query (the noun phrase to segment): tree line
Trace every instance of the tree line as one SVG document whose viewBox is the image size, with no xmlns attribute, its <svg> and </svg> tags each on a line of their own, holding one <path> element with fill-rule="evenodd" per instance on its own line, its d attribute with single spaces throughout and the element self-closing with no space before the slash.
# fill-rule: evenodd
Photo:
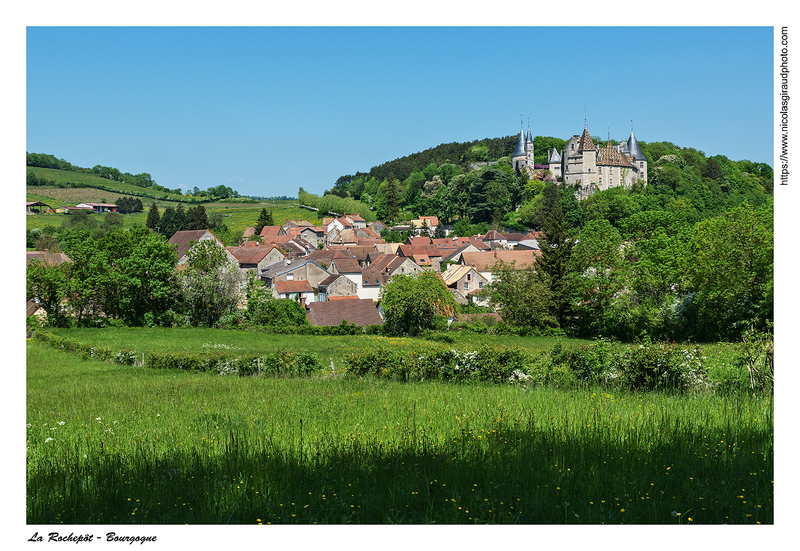
<svg viewBox="0 0 800 551">
<path fill-rule="evenodd" d="M 545 190 L 546 216 L 540 241 L 541 255 L 534 268 L 519 270 L 501 264 L 495 268 L 494 281 L 483 293 L 509 323 L 545 333 L 555 331 L 585 338 L 603 336 L 628 341 L 645 338 L 685 341 L 737 340 L 750 329 L 768 330 L 774 318 L 774 232 L 773 207 L 771 199 L 755 206 L 747 201 L 693 223 L 684 211 L 644 210 L 613 222 L 603 217 L 594 217 L 575 229 L 567 220 L 562 205 L 563 192 L 551 183 Z"/>
</svg>

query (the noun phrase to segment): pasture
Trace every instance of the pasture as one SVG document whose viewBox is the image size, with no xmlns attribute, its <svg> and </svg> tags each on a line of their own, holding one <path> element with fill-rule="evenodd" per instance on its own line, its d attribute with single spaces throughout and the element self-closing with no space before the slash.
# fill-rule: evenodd
<svg viewBox="0 0 800 551">
<path fill-rule="evenodd" d="M 239 377 L 114 365 L 61 352 L 36 341 L 27 341 L 27 522 L 50 524 L 286 524 L 428 524 L 768 524 L 773 522 L 773 398 L 734 393 L 724 395 L 609 392 L 600 387 L 558 388 L 429 382 L 403 383 L 326 372 L 309 378 Z M 379 337 L 307 337 L 190 330 L 116 330 L 67 330 L 62 335 L 111 347 L 117 341 L 129 346 L 200 350 L 222 345 L 250 350 L 283 347 L 290 341 L 333 361 Z M 545 349 L 553 342 L 520 339 L 520 346 Z M 398 340 L 397 346 L 413 346 L 413 339 Z"/>
<path fill-rule="evenodd" d="M 273 211 L 275 224 L 281 224 L 290 219 L 306 219 L 314 223 L 321 223 L 321 219 L 315 217 L 317 213 L 296 206 L 296 202 L 286 201 L 248 203 L 216 202 L 203 204 L 208 214 L 218 212 L 222 214 L 224 223 L 232 232 L 241 235 L 247 226 L 255 225 L 262 208 Z M 61 207 L 62 203 L 67 206 L 73 206 L 82 202 L 101 202 L 102 198 L 112 203 L 126 194 L 105 191 L 92 188 L 36 188 L 28 188 L 27 201 L 41 201 L 55 208 Z M 167 205 L 176 207 L 178 203 L 173 201 L 168 202 L 141 197 L 143 205 L 143 212 L 127 214 L 123 214 L 123 228 L 129 229 L 135 225 L 145 226 L 150 205 L 155 201 L 162 215 Z M 48 225 L 59 228 L 67 215 L 49 213 L 45 214 L 30 214 L 26 216 L 26 229 L 44 228 Z M 97 215 L 98 222 L 102 222 L 104 215 Z M 185 203 L 183 208 L 188 210 L 192 205 Z"/>
</svg>

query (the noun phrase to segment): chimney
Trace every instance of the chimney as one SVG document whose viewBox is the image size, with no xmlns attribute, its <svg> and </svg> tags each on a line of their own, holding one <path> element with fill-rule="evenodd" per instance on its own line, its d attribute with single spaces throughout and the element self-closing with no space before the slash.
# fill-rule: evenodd
<svg viewBox="0 0 800 551">
<path fill-rule="evenodd" d="M 497 258 L 497 250 L 495 250 L 493 254 L 494 258 Z"/>
<path fill-rule="evenodd" d="M 301 306 L 304 310 L 307 309 L 306 306 L 306 297 L 301 296 L 300 298 L 300 302 Z"/>
</svg>

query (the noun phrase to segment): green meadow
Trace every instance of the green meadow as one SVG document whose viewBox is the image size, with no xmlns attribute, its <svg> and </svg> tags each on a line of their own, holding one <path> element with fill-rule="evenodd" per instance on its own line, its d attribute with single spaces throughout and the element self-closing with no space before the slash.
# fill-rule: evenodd
<svg viewBox="0 0 800 551">
<path fill-rule="evenodd" d="M 272 210 L 276 224 L 281 224 L 290 219 L 304 219 L 316 223 L 321 223 L 315 212 L 298 207 L 296 202 L 286 201 L 253 203 L 233 203 L 219 202 L 203 204 L 208 214 L 218 212 L 223 215 L 223 222 L 232 232 L 241 235 L 247 226 L 254 226 L 262 209 Z M 26 201 L 40 201 L 57 208 L 62 206 L 62 199 L 66 206 L 74 206 L 81 202 L 99 202 L 101 198 L 111 202 L 125 194 L 116 194 L 94 189 L 29 188 Z M 162 215 L 167 205 L 175 207 L 179 203 L 142 198 L 143 212 L 123 215 L 123 229 L 129 229 L 135 225 L 144 226 L 150 206 L 155 201 Z M 46 214 L 30 214 L 26 216 L 26 229 L 43 228 L 49 225 L 59 229 L 66 215 L 50 213 Z M 184 209 L 192 208 L 190 204 L 184 202 Z M 104 215 L 96 215 L 101 223 Z"/>
<path fill-rule="evenodd" d="M 115 365 L 62 352 L 37 341 L 27 341 L 27 522 L 31 524 L 285 524 L 387 524 L 768 524 L 773 523 L 773 400 L 744 393 L 701 393 L 619 392 L 597 387 L 558 388 L 433 382 L 403 383 L 326 371 L 307 378 L 243 377 Z M 203 351 L 220 347 L 238 347 L 246 351 L 301 348 L 338 363 L 347 352 L 374 345 L 378 336 L 310 337 L 226 331 L 220 330 L 64 330 L 63 337 L 110 347 Z M 732 349 L 716 345 L 705 352 L 719 374 L 731 369 Z M 550 349 L 554 340 L 515 339 L 513 343 L 533 351 Z M 414 339 L 393 339 L 392 345 L 415 347 Z"/>
</svg>

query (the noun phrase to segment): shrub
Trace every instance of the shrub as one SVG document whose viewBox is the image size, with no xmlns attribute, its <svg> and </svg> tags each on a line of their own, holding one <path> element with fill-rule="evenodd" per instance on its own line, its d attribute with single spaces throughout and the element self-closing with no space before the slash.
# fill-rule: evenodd
<svg viewBox="0 0 800 551">
<path fill-rule="evenodd" d="M 529 375 L 529 357 L 521 348 L 500 348 L 484 345 L 475 350 L 458 350 L 451 347 L 443 348 L 431 343 L 426 347 L 420 346 L 416 351 L 403 351 L 383 347 L 368 351 L 351 353 L 345 357 L 346 373 L 357 376 L 371 375 L 400 381 L 421 380 L 437 380 L 459 382 L 473 382 L 508 383 L 510 379 L 523 380 Z"/>
<path fill-rule="evenodd" d="M 629 348 L 624 352 L 622 363 L 622 380 L 629 388 L 637 390 L 666 390 L 684 392 L 692 388 L 700 388 L 706 385 L 705 377 L 706 371 L 699 348 L 682 348 L 672 343 L 646 343 L 635 347 Z"/>
</svg>

